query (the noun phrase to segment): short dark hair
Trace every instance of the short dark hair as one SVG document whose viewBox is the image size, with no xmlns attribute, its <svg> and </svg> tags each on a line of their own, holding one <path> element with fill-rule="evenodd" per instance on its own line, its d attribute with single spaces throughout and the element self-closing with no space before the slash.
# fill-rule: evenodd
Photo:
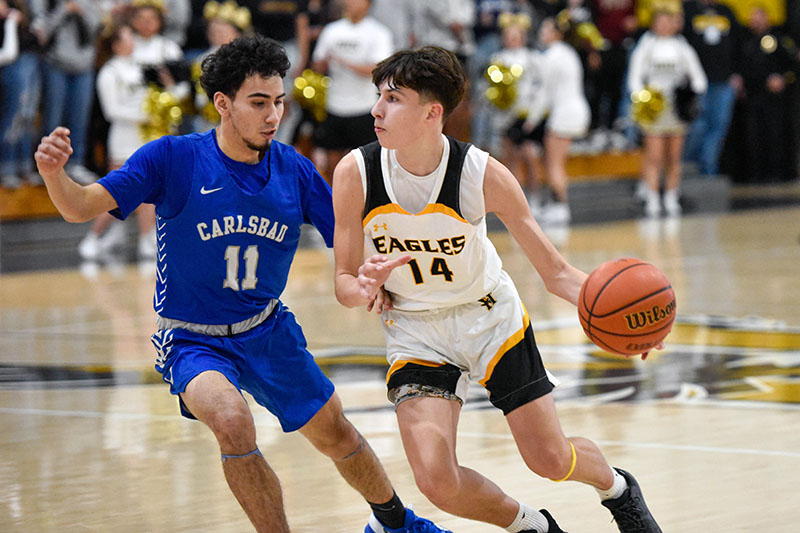
<svg viewBox="0 0 800 533">
<path fill-rule="evenodd" d="M 442 118 L 446 119 L 458 105 L 466 92 L 467 78 L 459 59 L 451 51 L 435 46 L 426 46 L 413 50 L 402 50 L 381 61 L 372 71 L 373 82 L 378 88 L 385 81 L 393 87 L 405 87 L 416 91 L 423 98 L 434 100 L 442 104 L 444 111 Z"/>
<path fill-rule="evenodd" d="M 206 57 L 202 62 L 202 73 L 200 79 L 201 84 L 207 95 L 211 98 L 217 92 L 221 92 L 229 97 L 233 98 L 247 77 L 256 74 L 265 78 L 276 76 L 284 78 L 290 67 L 290 63 L 283 47 L 276 41 L 258 34 L 251 34 L 241 36 L 222 46 L 215 52 Z"/>
</svg>

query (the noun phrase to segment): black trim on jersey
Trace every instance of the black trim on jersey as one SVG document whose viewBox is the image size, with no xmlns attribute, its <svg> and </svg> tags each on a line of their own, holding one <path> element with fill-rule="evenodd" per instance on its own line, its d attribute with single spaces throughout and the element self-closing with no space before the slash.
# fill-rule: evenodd
<svg viewBox="0 0 800 533">
<path fill-rule="evenodd" d="M 375 141 L 366 145 L 359 147 L 364 159 L 366 178 L 366 190 L 364 210 L 362 214 L 362 219 L 375 208 L 384 205 L 392 203 L 385 188 L 383 180 L 381 165 L 381 147 L 379 141 Z"/>
<path fill-rule="evenodd" d="M 445 205 L 451 208 L 463 218 L 460 208 L 460 193 L 461 177 L 463 166 L 470 144 L 458 141 L 450 137 L 447 137 L 450 143 L 450 151 L 444 179 L 437 199 L 437 203 Z"/>
<path fill-rule="evenodd" d="M 359 147 L 364 159 L 366 176 L 366 187 L 365 204 L 362 219 L 374 209 L 392 203 L 384 186 L 381 162 L 381 147 L 378 141 Z M 456 140 L 448 136 L 447 138 L 450 144 L 450 150 L 444 178 L 436 202 L 450 207 L 463 218 L 460 208 L 460 195 L 461 175 L 464 162 L 471 144 Z"/>
</svg>

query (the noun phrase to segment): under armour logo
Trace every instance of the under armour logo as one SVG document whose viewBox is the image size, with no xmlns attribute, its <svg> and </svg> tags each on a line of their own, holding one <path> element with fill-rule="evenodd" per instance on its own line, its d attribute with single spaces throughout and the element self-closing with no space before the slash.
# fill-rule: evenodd
<svg viewBox="0 0 800 533">
<path fill-rule="evenodd" d="M 373 231 L 376 232 L 380 229 L 378 228 L 382 226 L 382 227 L 384 231 L 388 231 L 388 228 L 386 223 L 379 224 L 377 223 L 373 225 Z"/>
<path fill-rule="evenodd" d="M 485 307 L 489 310 L 493 307 L 496 302 L 496 301 L 490 292 L 489 294 L 484 297 L 479 299 L 480 304 Z"/>
</svg>

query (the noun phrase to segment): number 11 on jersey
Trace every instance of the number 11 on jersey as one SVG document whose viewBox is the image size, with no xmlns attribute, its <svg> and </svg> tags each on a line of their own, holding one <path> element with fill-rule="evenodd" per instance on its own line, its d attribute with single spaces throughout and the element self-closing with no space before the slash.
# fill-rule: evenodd
<svg viewBox="0 0 800 533">
<path fill-rule="evenodd" d="M 229 288 L 235 291 L 240 291 L 240 283 L 238 278 L 239 266 L 239 256 L 240 246 L 230 245 L 225 249 L 226 273 L 226 277 L 223 283 L 223 288 Z M 259 256 L 257 245 L 249 245 L 244 252 L 245 268 L 245 276 L 241 283 L 241 290 L 255 289 L 258 280 L 256 276 L 257 267 Z"/>
</svg>

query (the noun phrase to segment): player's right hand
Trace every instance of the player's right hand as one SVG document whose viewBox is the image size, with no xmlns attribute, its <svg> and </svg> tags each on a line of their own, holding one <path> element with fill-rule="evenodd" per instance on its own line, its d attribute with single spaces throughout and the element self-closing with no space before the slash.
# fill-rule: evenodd
<svg viewBox="0 0 800 533">
<path fill-rule="evenodd" d="M 73 153 L 69 136 L 71 131 L 64 127 L 58 127 L 50 134 L 42 139 L 34 155 L 39 173 L 45 179 L 53 177 L 62 171 L 71 154 Z"/>
<path fill-rule="evenodd" d="M 360 294 L 369 301 L 374 300 L 380 289 L 386 281 L 393 270 L 398 267 L 407 264 L 412 258 L 408 255 L 403 255 L 390 261 L 386 255 L 373 255 L 367 259 L 358 269 L 358 281 Z"/>
<path fill-rule="evenodd" d="M 648 350 L 648 351 L 641 353 L 643 354 L 635 355 L 627 355 L 624 357 L 630 358 L 640 356 L 642 360 L 646 360 L 652 350 Z M 660 343 L 651 349 L 655 350 L 663 350 L 665 346 L 663 342 Z"/>
</svg>

